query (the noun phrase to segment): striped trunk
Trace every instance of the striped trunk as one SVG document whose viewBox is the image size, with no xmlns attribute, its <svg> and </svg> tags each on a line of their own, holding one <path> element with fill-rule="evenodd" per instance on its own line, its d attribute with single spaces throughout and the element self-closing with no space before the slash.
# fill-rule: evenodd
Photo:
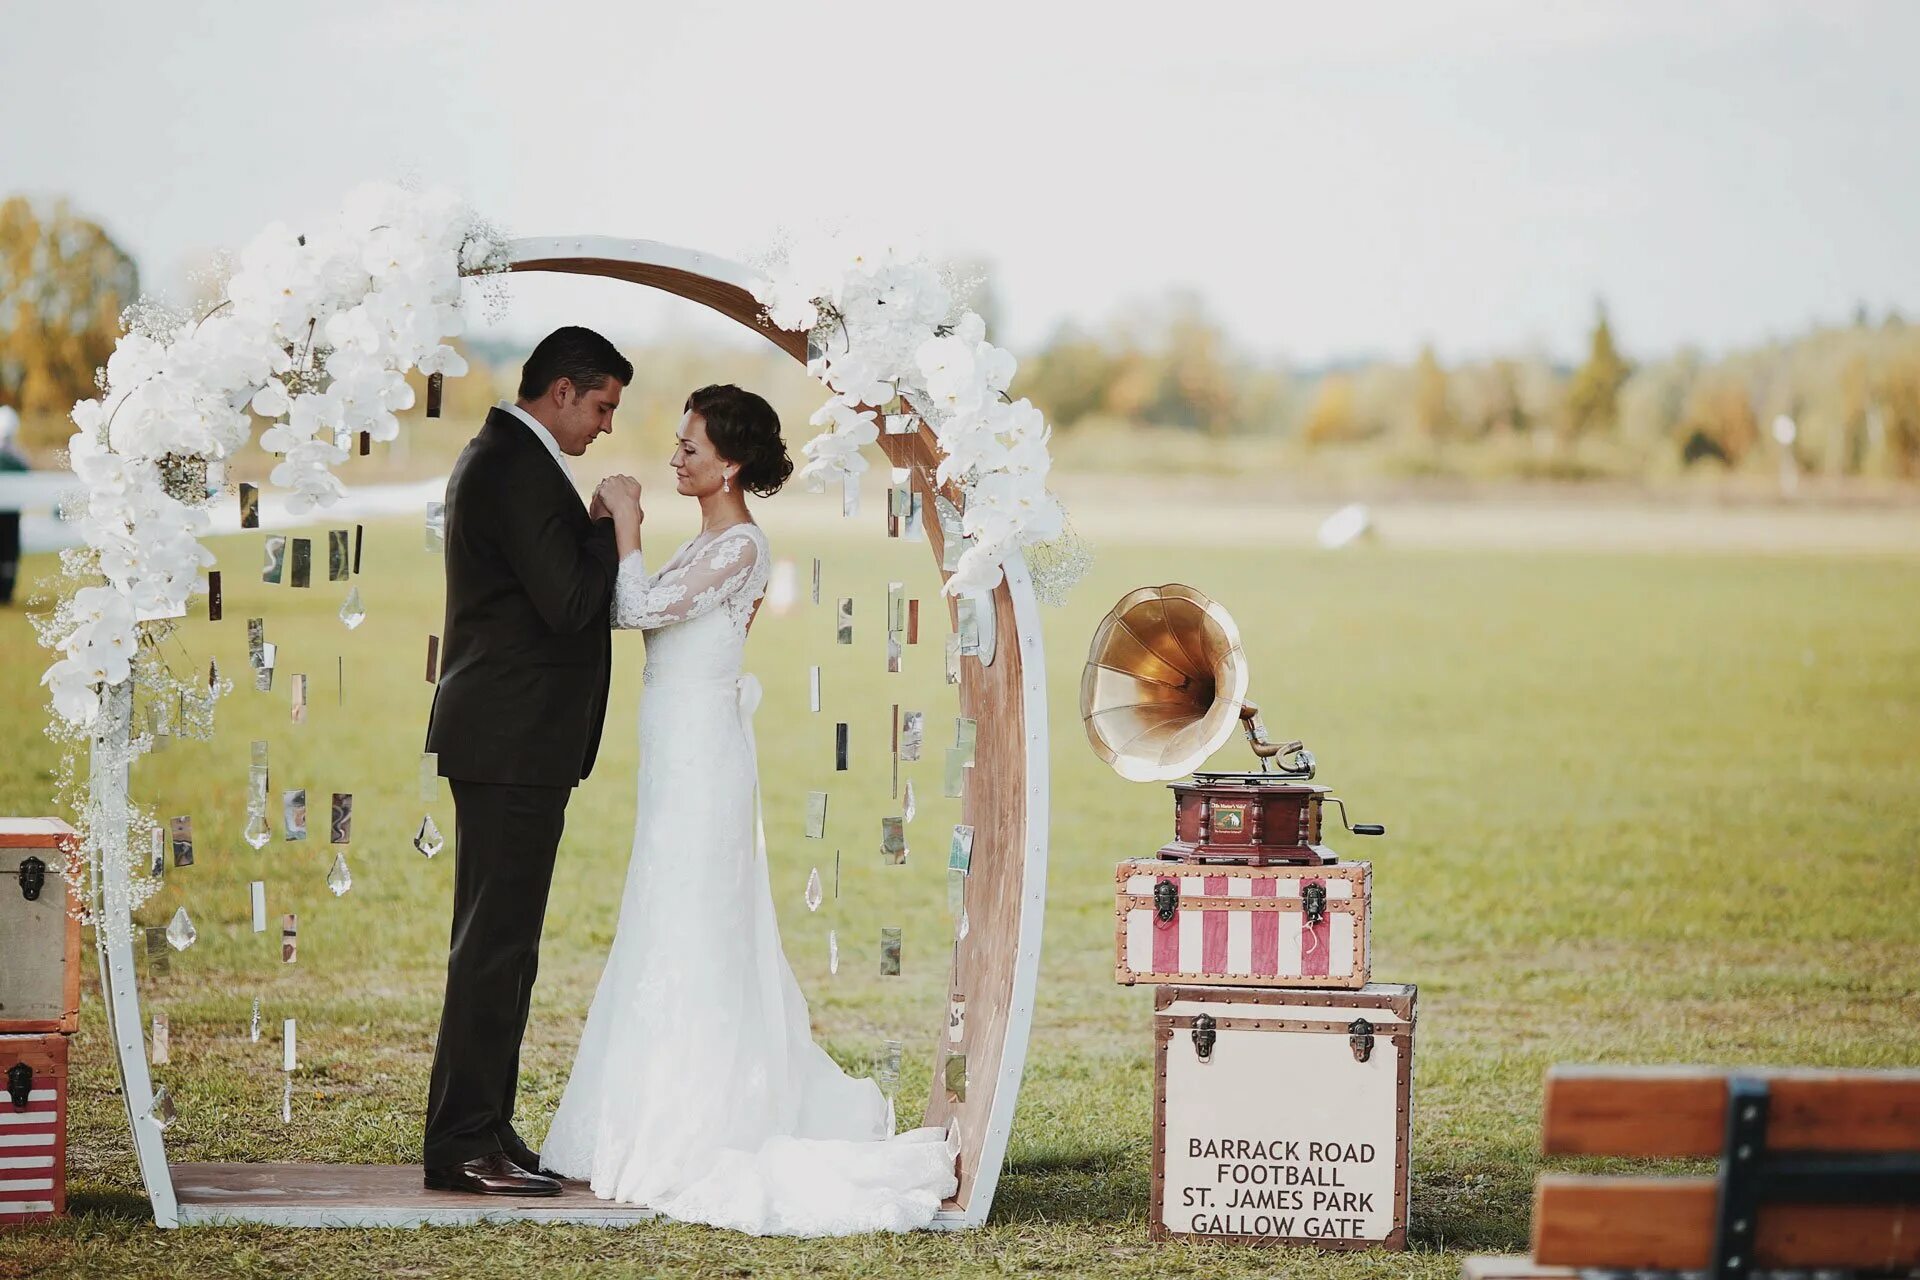
<svg viewBox="0 0 1920 1280">
<path fill-rule="evenodd" d="M 0 1037 L 0 1080 L 11 1086 L 17 1081 L 25 1085 L 24 1105 L 16 1105 L 12 1091 L 0 1095 L 0 1225 L 33 1221 L 65 1212 L 65 1165 L 67 1090 L 67 1038 L 59 1034 Z M 22 1066 L 32 1073 L 30 1078 L 14 1069 Z"/>
<path fill-rule="evenodd" d="M 1368 949 L 1370 866 L 1363 862 L 1316 867 L 1221 868 L 1152 860 L 1121 862 L 1117 872 L 1116 976 L 1120 982 L 1213 982 L 1249 986 L 1317 986 L 1356 988 L 1365 985 L 1370 968 Z"/>
</svg>

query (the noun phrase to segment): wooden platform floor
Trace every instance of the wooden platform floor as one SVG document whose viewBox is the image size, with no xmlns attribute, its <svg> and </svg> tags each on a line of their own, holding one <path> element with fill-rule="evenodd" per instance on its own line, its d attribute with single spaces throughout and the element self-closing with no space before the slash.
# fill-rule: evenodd
<svg viewBox="0 0 1920 1280">
<path fill-rule="evenodd" d="M 178 1164 L 170 1167 L 182 1225 L 246 1223 L 332 1227 L 455 1225 L 489 1221 L 531 1221 L 626 1227 L 655 1216 L 649 1208 L 599 1200 L 585 1182 L 567 1181 L 557 1197 L 496 1197 L 425 1189 L 421 1166 L 366 1166 L 311 1163 L 242 1163 L 234 1164 Z"/>
<path fill-rule="evenodd" d="M 181 1225 L 259 1224 L 322 1227 L 457 1225 L 495 1221 L 527 1221 L 615 1227 L 629 1226 L 657 1216 L 650 1208 L 599 1200 L 584 1181 L 565 1180 L 557 1197 L 496 1197 L 425 1189 L 421 1166 L 300 1163 L 173 1164 L 170 1168 Z M 964 1227 L 966 1214 L 950 1199 L 932 1225 L 937 1231 Z"/>
</svg>

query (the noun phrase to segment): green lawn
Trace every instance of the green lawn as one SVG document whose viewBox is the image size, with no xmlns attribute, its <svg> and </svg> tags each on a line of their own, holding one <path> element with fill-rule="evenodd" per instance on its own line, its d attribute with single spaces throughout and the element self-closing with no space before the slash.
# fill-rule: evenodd
<svg viewBox="0 0 1920 1280">
<path fill-rule="evenodd" d="M 991 1226 L 975 1233 L 815 1242 L 757 1240 L 695 1227 L 651 1223 L 624 1233 L 530 1227 L 374 1232 L 151 1228 L 130 1153 L 98 1002 L 89 997 L 76 1047 L 69 1220 L 0 1236 L 0 1275 L 116 1276 L 694 1273 L 1450 1276 L 1461 1252 L 1524 1248 L 1543 1069 L 1553 1061 L 1920 1064 L 1920 560 L 1426 552 L 1274 553 L 1239 546 L 1161 551 L 1142 545 L 1109 545 L 1067 609 L 1045 609 L 1054 737 L 1053 819 L 1045 955 L 1029 1070 Z M 1167 792 L 1118 780 L 1086 748 L 1076 708 L 1079 668 L 1093 623 L 1130 586 L 1186 580 L 1221 599 L 1240 622 L 1269 726 L 1307 740 L 1358 819 L 1386 822 L 1389 838 L 1337 846 L 1375 861 L 1375 976 L 1420 984 L 1411 1255 L 1149 1246 L 1150 993 L 1112 983 L 1111 864 L 1155 849 L 1170 818 Z M 168 1144 L 174 1160 L 414 1160 L 446 939 L 452 860 L 414 852 L 425 635 L 439 628 L 439 566 L 412 523 L 368 530 L 367 624 L 350 634 L 334 620 L 339 584 L 301 592 L 249 583 L 258 538 L 226 541 L 227 621 L 189 627 L 178 659 L 245 676 L 245 617 L 264 611 L 285 674 L 312 674 L 309 723 L 291 726 L 284 683 L 265 696 L 245 685 L 222 708 L 217 742 L 177 744 L 135 766 L 135 793 L 162 814 L 192 813 L 200 853 L 140 915 L 158 924 L 186 901 L 201 938 L 143 991 L 173 1024 L 173 1065 L 154 1069 L 180 1101 Z M 843 531 L 782 533 L 777 502 L 767 512 L 779 554 L 799 556 L 800 603 L 759 621 L 748 657 L 768 688 L 758 727 L 779 909 L 821 1036 L 844 1062 L 861 1066 L 888 1035 L 908 1041 L 902 1115 L 921 1105 L 944 988 L 944 835 L 955 806 L 938 795 L 950 713 L 935 625 L 898 677 L 881 674 L 881 616 L 890 577 L 931 598 L 936 584 L 924 548 Z M 623 636 L 606 752 L 572 807 L 556 880 L 522 1093 L 523 1130 L 536 1141 L 557 1098 L 614 917 L 630 829 L 639 643 Z M 44 813 L 54 769 L 30 628 L 17 612 L 0 619 L 0 812 Z M 884 725 L 892 700 L 930 711 L 909 864 L 880 866 L 876 819 L 889 810 Z M 253 851 L 240 842 L 249 739 L 272 741 L 275 786 L 310 789 L 314 838 Z M 350 894 L 327 893 L 326 794 L 357 795 Z M 249 932 L 246 882 L 267 879 L 270 914 L 300 912 L 299 963 L 279 964 L 277 935 Z M 831 607 L 806 603 L 807 556 L 827 558 L 827 596 L 856 596 L 856 645 L 831 644 Z M 301 1021 L 293 1123 L 280 1123 L 279 1018 Z M 800 888 L 841 849 L 843 896 L 809 917 Z M 802 840 L 803 795 L 833 788 L 830 840 Z M 876 975 L 879 925 L 905 927 L 905 978 Z M 832 720 L 853 723 L 853 772 L 831 774 Z M 807 714 L 807 663 L 826 666 L 827 713 Z M 840 974 L 826 972 L 826 929 L 842 937 Z M 245 1032 L 256 994 L 267 1026 L 258 1045 Z"/>
</svg>

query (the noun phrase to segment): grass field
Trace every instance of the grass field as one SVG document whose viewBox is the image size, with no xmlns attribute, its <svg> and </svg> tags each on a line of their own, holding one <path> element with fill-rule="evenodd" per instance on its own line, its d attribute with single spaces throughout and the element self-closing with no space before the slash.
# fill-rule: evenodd
<svg viewBox="0 0 1920 1280">
<path fill-rule="evenodd" d="M 662 1223 L 623 1232 L 527 1227 L 375 1232 L 151 1228 L 133 1166 L 97 1001 L 89 998 L 76 1048 L 69 1220 L 0 1236 L 0 1276 L 289 1276 L 470 1274 L 1450 1276 L 1461 1252 L 1524 1248 L 1543 1069 L 1554 1061 L 1915 1065 L 1920 1057 L 1920 558 L 1392 550 L 1286 555 L 1233 544 L 1156 548 L 1140 529 L 1109 542 L 1068 608 L 1045 610 L 1053 724 L 1054 813 L 1043 973 L 1025 1088 L 992 1223 L 975 1234 L 814 1242 L 763 1240 Z M 1240 621 L 1269 725 L 1308 741 L 1358 819 L 1386 822 L 1387 840 L 1338 846 L 1375 861 L 1375 976 L 1421 986 L 1411 1253 L 1361 1255 L 1147 1244 L 1150 994 L 1111 982 L 1111 864 L 1155 848 L 1170 816 L 1164 790 L 1124 783 L 1093 758 L 1079 729 L 1076 686 L 1091 626 L 1126 588 L 1171 580 L 1191 582 L 1221 599 Z M 366 625 L 350 635 L 332 617 L 342 586 L 299 592 L 249 582 L 257 540 L 227 541 L 227 621 L 189 627 L 178 660 L 245 673 L 245 617 L 264 612 L 286 673 L 312 674 L 309 723 L 290 725 L 285 688 L 234 693 L 214 744 L 179 743 L 135 767 L 135 793 L 162 814 L 193 813 L 200 853 L 141 914 L 158 924 L 186 901 L 201 938 L 143 993 L 173 1024 L 173 1065 L 154 1069 L 181 1104 L 167 1143 L 174 1160 L 415 1160 L 445 945 L 453 857 L 414 853 L 425 636 L 439 626 L 439 565 L 410 524 L 369 529 Z M 779 909 L 822 1039 L 857 1066 L 889 1035 L 908 1040 L 903 1117 L 923 1101 L 943 983 L 945 802 L 936 748 L 912 772 L 921 800 L 906 868 L 880 866 L 872 820 L 888 809 L 883 726 L 889 701 L 927 706 L 931 749 L 949 722 L 937 643 L 909 651 L 906 675 L 882 676 L 880 618 L 888 579 L 934 594 L 925 548 L 782 519 L 783 498 L 765 513 L 778 553 L 800 558 L 801 603 L 760 620 L 748 656 L 768 688 L 758 727 Z M 523 1131 L 536 1142 L 558 1096 L 613 918 L 630 826 L 639 643 L 623 636 L 606 752 L 572 807 L 556 880 L 522 1090 Z M 31 630 L 17 613 L 0 618 L 0 812 L 45 812 L 52 765 Z M 240 842 L 248 740 L 272 741 L 275 786 L 310 789 L 314 838 L 253 851 Z M 325 796 L 332 790 L 356 794 L 352 892 L 337 900 L 326 890 Z M 267 879 L 270 914 L 300 912 L 300 961 L 281 966 L 276 936 L 248 931 L 246 882 Z M 806 557 L 826 557 L 829 595 L 857 596 L 856 645 L 831 644 L 830 609 L 805 603 Z M 280 1123 L 279 1018 L 299 1018 L 301 1055 L 291 1125 Z M 838 844 L 845 893 L 809 917 L 800 886 Z M 905 926 L 907 976 L 885 981 L 874 972 L 880 923 Z M 802 795 L 834 786 L 832 840 L 801 839 Z M 853 722 L 854 773 L 831 775 L 831 721 Z M 827 667 L 828 713 L 807 714 L 805 667 Z M 840 974 L 825 970 L 827 928 L 843 938 Z M 269 1029 L 255 1045 L 245 1027 L 256 994 Z"/>
</svg>

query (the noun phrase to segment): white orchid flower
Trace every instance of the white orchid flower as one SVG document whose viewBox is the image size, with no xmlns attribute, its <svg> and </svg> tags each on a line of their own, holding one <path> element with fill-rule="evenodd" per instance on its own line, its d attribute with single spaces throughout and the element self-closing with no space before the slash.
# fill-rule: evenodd
<svg viewBox="0 0 1920 1280">
<path fill-rule="evenodd" d="M 447 376 L 461 376 L 468 372 L 468 364 L 464 357 L 452 346 L 443 343 L 438 345 L 418 362 L 417 366 L 421 372 L 431 375 L 437 373 Z"/>
<path fill-rule="evenodd" d="M 122 629 L 104 630 L 97 623 L 86 643 L 73 658 L 84 667 L 102 672 L 107 684 L 117 684 L 128 676 L 136 646 L 136 638 L 132 626 Z"/>
<path fill-rule="evenodd" d="M 846 396 L 836 395 L 828 399 L 810 418 L 810 424 L 857 436 L 860 444 L 872 444 L 878 437 L 877 417 L 873 410 L 864 408 Z"/>
<path fill-rule="evenodd" d="M 69 657 L 55 663 L 43 674 L 41 684 L 50 688 L 56 713 L 69 722 L 79 725 L 91 724 L 100 711 L 100 699 L 96 687 L 106 679 L 106 671 L 92 669 Z"/>
<path fill-rule="evenodd" d="M 1010 351 L 982 342 L 975 347 L 975 362 L 982 378 L 989 388 L 996 392 L 1004 391 L 1010 386 L 1017 369 L 1017 361 Z"/>
<path fill-rule="evenodd" d="M 250 400 L 250 406 L 253 412 L 269 420 L 278 419 L 289 411 L 291 401 L 283 384 L 278 378 L 268 378 Z"/>
<path fill-rule="evenodd" d="M 73 470 L 94 498 L 126 494 L 130 482 L 127 466 L 119 456 L 93 445 L 83 437 L 75 437 L 69 451 Z"/>
<path fill-rule="evenodd" d="M 1004 571 L 991 549 L 978 545 L 970 547 L 961 554 L 955 570 L 943 589 L 944 594 L 951 596 L 990 592 L 1000 584 L 1004 577 Z"/>
</svg>

